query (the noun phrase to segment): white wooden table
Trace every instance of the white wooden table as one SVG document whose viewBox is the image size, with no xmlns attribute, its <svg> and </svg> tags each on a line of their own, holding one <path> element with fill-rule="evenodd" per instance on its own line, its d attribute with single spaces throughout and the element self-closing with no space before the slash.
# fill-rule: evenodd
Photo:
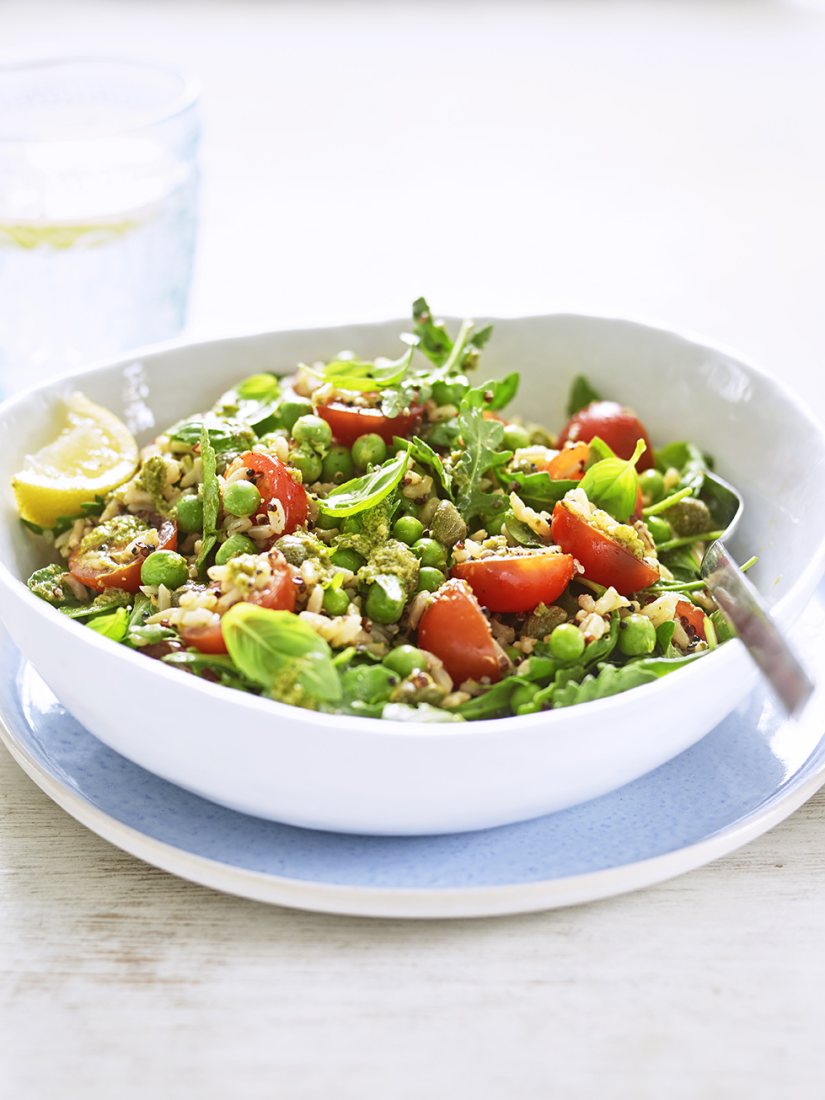
<svg viewBox="0 0 825 1100">
<path fill-rule="evenodd" d="M 823 413 L 825 245 L 825 13 L 814 3 L 289 6 L 259 3 L 27 3 L 0 4 L 0 56 L 73 50 L 144 54 L 177 62 L 205 79 L 204 222 L 191 321 L 192 335 L 396 315 L 421 291 L 449 312 L 512 313 L 572 309 L 638 317 L 707 336 L 779 371 Z M 0 1094 L 4 1097 L 314 1097 L 635 1098 L 821 1097 L 825 1091 L 822 994 L 825 912 L 825 795 L 821 794 L 769 835 L 712 866 L 638 894 L 558 913 L 476 922 L 371 922 L 295 913 L 226 897 L 172 878 L 110 848 L 59 810 L 0 752 Z"/>
</svg>

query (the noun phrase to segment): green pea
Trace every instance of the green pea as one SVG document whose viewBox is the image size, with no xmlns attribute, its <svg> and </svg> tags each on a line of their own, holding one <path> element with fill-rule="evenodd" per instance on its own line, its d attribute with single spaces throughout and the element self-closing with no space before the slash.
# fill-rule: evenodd
<svg viewBox="0 0 825 1100">
<path fill-rule="evenodd" d="M 648 655 L 653 652 L 656 644 L 656 631 L 650 619 L 640 614 L 630 614 L 621 620 L 619 633 L 618 646 L 621 653 L 631 657 Z"/>
<path fill-rule="evenodd" d="M 280 420 L 283 427 L 290 431 L 298 419 L 303 416 L 312 413 L 312 403 L 307 399 L 301 398 L 296 395 L 293 399 L 283 402 L 280 407 L 279 412 Z"/>
<path fill-rule="evenodd" d="M 320 512 L 315 522 L 317 528 L 324 530 L 329 530 L 338 528 L 341 523 L 341 519 L 338 517 L 330 516 L 322 512 Z"/>
<path fill-rule="evenodd" d="M 393 526 L 393 535 L 399 541 L 411 546 L 419 540 L 424 532 L 424 525 L 416 518 L 410 515 L 399 516 Z"/>
<path fill-rule="evenodd" d="M 299 417 L 295 422 L 291 430 L 292 436 L 297 442 L 324 449 L 328 448 L 332 441 L 332 432 L 329 424 L 319 416 L 311 414 L 307 414 Z"/>
<path fill-rule="evenodd" d="M 189 576 L 189 567 L 185 558 L 174 551 L 168 550 L 159 550 L 148 555 L 141 565 L 141 584 L 153 586 L 163 585 L 168 588 L 173 590 L 178 588 L 186 582 Z"/>
<path fill-rule="evenodd" d="M 509 450 L 514 450 L 527 447 L 530 443 L 530 438 L 529 434 L 525 428 L 519 425 L 513 424 L 509 424 L 504 427 L 503 440 L 504 447 Z"/>
<path fill-rule="evenodd" d="M 351 478 L 354 472 L 354 466 L 350 452 L 348 448 L 339 444 L 334 444 L 330 448 L 323 461 L 322 470 L 322 477 L 324 481 L 329 482 L 343 483 Z"/>
<path fill-rule="evenodd" d="M 365 563 L 365 558 L 356 551 L 346 547 L 337 547 L 331 555 L 331 562 L 339 568 L 348 570 L 356 574 Z"/>
<path fill-rule="evenodd" d="M 667 541 L 671 538 L 673 534 L 669 523 L 665 520 L 658 516 L 650 516 L 645 518 L 645 522 L 652 537 L 655 543 L 659 543 Z"/>
<path fill-rule="evenodd" d="M 289 460 L 291 465 L 300 471 L 305 484 L 311 484 L 320 479 L 322 472 L 322 460 L 319 455 L 305 445 L 302 445 L 290 454 Z"/>
<path fill-rule="evenodd" d="M 368 591 L 365 606 L 366 616 L 375 622 L 383 624 L 389 624 L 397 622 L 402 615 L 406 601 L 406 596 L 403 588 L 398 578 L 388 574 L 382 574 L 377 576 Z"/>
<path fill-rule="evenodd" d="M 344 615 L 347 611 L 350 603 L 349 596 L 343 588 L 339 587 L 329 587 L 324 591 L 323 602 L 323 609 L 329 614 L 333 616 L 339 616 Z"/>
<path fill-rule="evenodd" d="M 458 405 L 461 401 L 468 388 L 468 383 L 464 381 L 449 382 L 439 381 L 433 384 L 432 395 L 433 399 L 438 406 L 450 405 Z"/>
<path fill-rule="evenodd" d="M 427 670 L 428 665 L 427 656 L 423 651 L 411 645 L 402 645 L 395 648 L 384 658 L 383 663 L 386 667 L 397 673 L 402 677 L 406 677 L 417 671 Z"/>
<path fill-rule="evenodd" d="M 573 623 L 561 623 L 551 632 L 549 642 L 551 654 L 557 659 L 565 662 L 578 660 L 582 656 L 585 646 L 585 640 L 581 631 Z"/>
<path fill-rule="evenodd" d="M 510 706 L 512 711 L 516 712 L 519 707 L 526 705 L 532 702 L 533 697 L 539 689 L 539 685 L 529 682 L 525 682 L 516 685 L 510 697 Z"/>
<path fill-rule="evenodd" d="M 643 471 L 639 476 L 639 483 L 643 498 L 644 504 L 648 506 L 663 499 L 665 494 L 665 490 L 664 479 L 662 473 L 655 469 L 650 469 Z"/>
<path fill-rule="evenodd" d="M 186 533 L 200 532 L 203 528 L 203 503 L 197 496 L 185 496 L 180 499 L 176 507 L 176 517 L 179 528 Z"/>
<path fill-rule="evenodd" d="M 440 586 L 446 582 L 446 576 L 441 570 L 431 567 L 422 567 L 419 571 L 418 582 L 417 587 L 418 591 L 436 591 Z"/>
<path fill-rule="evenodd" d="M 357 438 L 353 444 L 351 453 L 355 467 L 360 470 L 365 470 L 370 464 L 380 464 L 385 460 L 387 453 L 386 443 L 380 436 L 374 433 L 368 433 Z"/>
<path fill-rule="evenodd" d="M 233 534 L 223 542 L 216 553 L 215 559 L 216 565 L 225 565 L 230 559 L 243 554 L 258 554 L 258 548 L 251 538 L 241 534 Z"/>
<path fill-rule="evenodd" d="M 422 566 L 430 566 L 438 568 L 443 568 L 446 564 L 447 559 L 445 548 L 433 538 L 425 537 L 417 540 L 412 546 L 412 550 L 418 557 Z"/>
<path fill-rule="evenodd" d="M 239 480 L 226 485 L 223 496 L 223 506 L 225 511 L 237 517 L 253 515 L 258 511 L 261 503 L 261 496 L 259 490 L 251 481 Z"/>
</svg>

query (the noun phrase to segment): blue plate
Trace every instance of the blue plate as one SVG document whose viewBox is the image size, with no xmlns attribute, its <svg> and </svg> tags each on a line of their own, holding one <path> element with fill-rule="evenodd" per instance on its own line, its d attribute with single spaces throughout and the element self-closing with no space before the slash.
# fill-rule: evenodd
<svg viewBox="0 0 825 1100">
<path fill-rule="evenodd" d="M 735 849 L 787 816 L 825 782 L 825 690 L 819 690 L 799 722 L 785 721 L 763 688 L 693 748 L 642 779 L 597 800 L 529 822 L 470 834 L 415 838 L 358 837 L 298 829 L 249 817 L 220 807 L 161 780 L 105 747 L 68 714 L 4 635 L 0 639 L 0 735 L 14 758 L 44 791 L 78 820 L 122 849 L 181 876 L 234 894 L 301 908 L 363 915 L 413 917 L 478 916 L 546 909 L 612 895 L 669 878 Z M 825 684 L 825 653 L 818 643 L 825 621 L 825 593 L 820 592 L 793 633 L 802 652 L 813 654 L 809 671 Z M 661 714 L 661 722 L 678 721 L 678 716 Z"/>
</svg>

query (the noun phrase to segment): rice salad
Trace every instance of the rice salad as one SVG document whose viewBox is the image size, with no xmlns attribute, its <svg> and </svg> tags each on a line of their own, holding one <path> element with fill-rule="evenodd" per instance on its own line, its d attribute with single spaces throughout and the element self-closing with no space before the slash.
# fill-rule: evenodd
<svg viewBox="0 0 825 1100">
<path fill-rule="evenodd" d="M 171 426 L 140 452 L 130 477 L 47 524 L 23 521 L 50 549 L 53 560 L 28 579 L 30 591 L 85 628 L 197 677 L 317 711 L 416 721 L 458 721 L 522 715 L 582 703 L 644 685 L 699 658 L 732 635 L 700 577 L 701 555 L 723 526 L 703 488 L 712 461 L 689 441 L 654 447 L 638 416 L 579 377 L 572 380 L 567 423 L 558 431 L 506 414 L 518 390 L 518 373 L 486 382 L 478 364 L 492 330 L 465 322 L 454 336 L 419 298 L 398 359 L 363 360 L 348 351 L 330 362 L 301 364 L 287 377 L 265 371 L 239 381 L 208 409 Z"/>
</svg>

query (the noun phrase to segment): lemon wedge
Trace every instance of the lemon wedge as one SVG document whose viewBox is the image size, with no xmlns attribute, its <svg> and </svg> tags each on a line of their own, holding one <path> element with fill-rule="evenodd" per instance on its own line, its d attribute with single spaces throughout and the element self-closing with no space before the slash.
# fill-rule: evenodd
<svg viewBox="0 0 825 1100">
<path fill-rule="evenodd" d="M 21 518 L 44 527 L 52 527 L 59 518 L 79 514 L 83 503 L 109 492 L 132 476 L 138 465 L 138 446 L 130 431 L 115 415 L 76 391 L 67 401 L 64 426 L 55 440 L 35 453 L 26 457 L 23 470 L 14 476 L 12 485 Z"/>
</svg>

